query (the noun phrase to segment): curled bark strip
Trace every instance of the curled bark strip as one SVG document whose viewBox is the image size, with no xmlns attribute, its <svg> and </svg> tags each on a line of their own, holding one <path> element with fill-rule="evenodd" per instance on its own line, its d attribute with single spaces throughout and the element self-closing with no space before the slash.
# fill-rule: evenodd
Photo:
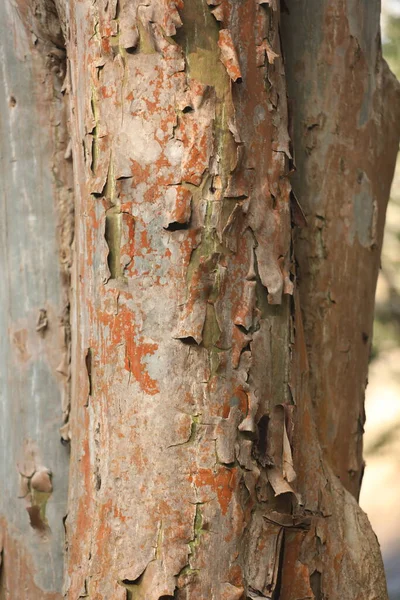
<svg viewBox="0 0 400 600">
<path fill-rule="evenodd" d="M 225 67 L 232 81 L 239 83 L 242 81 L 242 77 L 239 62 L 230 31 L 226 29 L 221 29 L 219 32 L 219 37 L 218 44 L 221 54 L 221 60 Z"/>
</svg>

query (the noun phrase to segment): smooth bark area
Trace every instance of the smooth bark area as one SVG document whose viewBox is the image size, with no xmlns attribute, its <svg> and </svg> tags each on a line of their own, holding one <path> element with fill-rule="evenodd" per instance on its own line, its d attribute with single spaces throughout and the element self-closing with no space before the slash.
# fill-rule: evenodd
<svg viewBox="0 0 400 600">
<path fill-rule="evenodd" d="M 328 460 L 342 483 L 357 498 L 363 473 L 362 438 L 364 419 L 364 396 L 372 337 L 373 308 L 387 202 L 397 154 L 400 119 L 400 99 L 398 83 L 382 59 L 379 20 L 381 2 L 344 2 L 288 0 L 282 18 L 282 33 L 285 52 L 285 64 L 293 125 L 292 133 L 297 170 L 292 179 L 293 189 L 306 215 L 307 225 L 296 236 L 295 253 L 298 264 L 298 280 L 310 368 L 310 388 L 320 443 Z"/>
<path fill-rule="evenodd" d="M 65 53 L 36 26 L 30 7 L 24 2 L 16 3 L 5 0 L 0 3 L 0 61 L 1 75 L 0 98 L 0 149 L 1 171 L 0 268 L 2 276 L 0 287 L 0 474 L 1 482 L 0 505 L 0 599 L 5 600 L 59 600 L 62 596 L 64 531 L 63 520 L 67 510 L 68 450 L 60 444 L 59 429 L 68 416 L 69 274 L 73 221 L 70 188 L 72 184 L 72 166 L 64 158 L 68 138 L 65 126 L 65 113 L 60 90 L 64 76 Z"/>
</svg>

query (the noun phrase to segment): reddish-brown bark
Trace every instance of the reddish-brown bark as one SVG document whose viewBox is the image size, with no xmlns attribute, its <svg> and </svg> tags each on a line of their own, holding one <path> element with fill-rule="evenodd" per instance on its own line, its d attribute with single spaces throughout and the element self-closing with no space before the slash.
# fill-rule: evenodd
<svg viewBox="0 0 400 600">
<path fill-rule="evenodd" d="M 362 10 L 358 2 L 304 2 L 289 0 L 283 22 L 286 71 L 293 114 L 293 139 L 297 169 L 292 180 L 294 190 L 305 212 L 308 226 L 297 233 L 295 247 L 301 304 L 305 322 L 305 335 L 310 365 L 310 388 L 319 439 L 325 455 L 345 487 L 358 498 L 363 469 L 362 438 L 364 419 L 364 395 L 371 342 L 374 299 L 387 202 L 396 158 L 399 128 L 399 91 L 397 82 L 382 59 L 380 41 L 379 2 L 371 2 Z M 308 36 L 309 28 L 319 32 L 319 36 Z"/>
<path fill-rule="evenodd" d="M 73 0 L 68 4 L 34 0 L 37 29 L 51 45 L 62 43 L 59 18 L 66 43 L 67 71 L 62 93 L 70 100 L 70 131 L 74 168 L 76 224 L 72 322 L 72 389 L 70 426 L 62 427 L 64 440 L 71 438 L 71 462 L 64 593 L 67 600 L 166 600 L 317 599 L 384 600 L 387 596 L 379 547 L 367 519 L 356 502 L 362 471 L 361 440 L 363 393 L 371 331 L 373 298 L 388 190 L 397 140 L 392 102 L 396 88 L 381 61 L 376 5 L 359 7 L 357 2 L 286 2 L 288 14 L 282 17 L 278 1 L 152 0 L 146 4 L 130 0 Z M 383 87 L 392 99 L 383 105 Z M 24 350 L 24 334 L 16 340 Z"/>
<path fill-rule="evenodd" d="M 72 554 L 67 562 L 69 598 L 84 591 L 92 597 L 189 598 L 323 597 L 334 589 L 340 598 L 384 598 L 385 586 L 378 546 L 362 511 L 338 481 L 332 467 L 357 472 L 348 461 L 325 460 L 324 407 L 314 410 L 314 364 L 308 358 L 312 279 L 303 270 L 301 242 L 296 244 L 303 280 L 292 300 L 296 276 L 291 259 L 291 231 L 289 205 L 291 157 L 288 132 L 285 79 L 279 36 L 279 11 L 276 3 L 204 4 L 198 0 L 175 6 L 155 2 L 148 6 L 122 3 L 101 5 L 75 4 L 71 14 L 71 86 L 74 91 L 73 118 L 75 175 L 77 184 L 77 337 L 74 352 L 76 382 L 74 391 L 72 481 L 67 532 Z M 351 238 L 352 214 L 343 213 L 356 193 L 351 187 L 347 204 L 337 203 L 336 226 Z M 367 357 L 365 350 L 352 370 L 362 379 Z M 355 423 L 342 412 L 339 418 L 347 438 Z M 364 268 L 371 273 L 369 296 L 373 294 L 376 258 Z M 343 456 L 358 452 L 355 438 L 340 450 Z M 341 183 L 329 159 L 325 168 L 339 190 Z M 340 261 L 351 254 L 351 247 L 332 261 L 340 278 Z M 298 237 L 313 243 L 313 224 Z M 344 61 L 341 77 L 351 79 L 351 64 Z M 307 317 L 304 335 L 299 302 L 304 302 Z M 328 18 L 324 31 L 329 39 L 332 27 Z M 83 367 L 90 352 L 90 373 Z M 371 302 L 364 317 L 371 320 Z M 340 358 L 332 369 L 343 369 Z M 379 245 L 379 236 L 366 245 Z M 336 38 L 327 43 L 332 52 Z"/>
<path fill-rule="evenodd" d="M 258 422 L 272 404 L 290 403 L 288 385 L 290 302 L 290 236 L 287 115 L 277 28 L 278 14 L 247 1 L 237 12 L 227 4 L 220 24 L 205 4 L 187 2 L 180 10 L 182 25 L 177 32 L 178 13 L 161 4 L 133 8 L 139 34 L 135 49 L 120 44 L 119 38 L 131 40 L 124 29 L 126 5 L 120 4 L 118 15 L 111 3 L 94 14 L 89 5 L 79 4 L 84 20 L 74 13 L 70 31 L 78 46 L 70 46 L 71 86 L 74 91 L 74 161 L 77 185 L 77 328 L 73 427 L 72 484 L 67 533 L 73 556 L 68 559 L 68 594 L 74 598 L 84 589 L 93 596 L 150 598 L 191 594 L 199 597 L 240 598 L 246 585 L 246 564 L 253 560 L 242 545 L 254 509 L 262 526 L 261 502 L 274 495 L 251 452 Z M 259 48 L 270 32 L 277 56 L 269 66 L 271 100 L 265 90 L 266 56 Z M 239 23 L 246 25 L 240 36 L 245 74 L 241 70 L 232 36 L 239 38 Z M 290 489 L 277 465 L 275 482 Z M 83 363 L 90 351 L 90 383 Z M 272 589 L 276 583 L 272 572 L 263 585 Z M 275 373 L 268 382 L 267 368 Z"/>
</svg>

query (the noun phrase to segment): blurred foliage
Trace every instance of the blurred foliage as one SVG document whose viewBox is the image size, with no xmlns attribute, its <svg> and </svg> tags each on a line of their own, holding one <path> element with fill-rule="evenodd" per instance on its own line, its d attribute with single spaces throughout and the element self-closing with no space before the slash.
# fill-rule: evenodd
<svg viewBox="0 0 400 600">
<path fill-rule="evenodd" d="M 390 15 L 387 18 L 385 30 L 383 49 L 383 54 L 391 69 L 398 79 L 400 79 L 400 16 Z"/>
<path fill-rule="evenodd" d="M 367 456 L 379 454 L 385 454 L 388 450 L 390 453 L 391 449 L 390 446 L 397 442 L 400 429 L 400 421 L 396 421 L 386 428 L 376 436 L 372 443 L 371 443 L 365 448 L 364 455 Z"/>
<path fill-rule="evenodd" d="M 400 370 L 389 368 L 390 358 L 400 346 L 400 158 L 398 157 L 397 164 L 387 211 L 385 231 L 381 262 L 382 266 L 379 276 L 376 297 L 373 344 L 371 354 L 371 361 L 379 361 L 380 371 L 396 377 Z M 384 15 L 383 30 L 383 54 L 394 74 L 400 80 L 400 16 L 391 13 Z M 400 436 L 400 424 L 397 419 L 379 431 L 378 435 L 372 439 L 367 440 L 365 451 L 366 456 L 390 453 Z"/>
<path fill-rule="evenodd" d="M 378 280 L 375 315 L 373 344 L 366 402 L 367 422 L 364 451 L 367 461 L 365 481 L 369 495 L 364 497 L 364 506 L 368 512 L 373 526 L 379 535 L 382 548 L 390 600 L 400 600 L 400 567 L 399 559 L 400 543 L 398 527 L 400 496 L 400 307 L 400 158 L 398 157 L 396 170 L 387 211 L 385 232 L 381 261 L 382 266 Z M 383 0 L 382 5 L 383 54 L 393 73 L 400 79 L 400 0 Z"/>
<path fill-rule="evenodd" d="M 371 355 L 371 360 L 376 359 L 381 353 L 400 346 L 400 159 L 398 158 L 397 165 L 387 212 L 384 242 L 382 252 L 382 267 L 378 282 L 376 301 L 373 344 Z M 383 54 L 393 73 L 400 79 L 400 16 L 391 13 L 384 15 Z"/>
</svg>

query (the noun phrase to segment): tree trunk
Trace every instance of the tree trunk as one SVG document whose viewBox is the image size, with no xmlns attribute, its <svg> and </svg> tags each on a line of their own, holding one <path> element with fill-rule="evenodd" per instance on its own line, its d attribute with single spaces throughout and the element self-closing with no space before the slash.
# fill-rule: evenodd
<svg viewBox="0 0 400 600">
<path fill-rule="evenodd" d="M 64 159 L 68 140 L 64 102 L 60 91 L 64 75 L 65 53 L 57 17 L 47 16 L 48 24 L 55 23 L 52 35 L 33 18 L 31 7 L 22 0 L 17 3 L 5 0 L 0 5 L 0 53 L 1 57 L 0 118 L 1 177 L 0 266 L 2 277 L 0 288 L 0 337 L 1 341 L 0 380 L 1 397 L 0 526 L 0 599 L 5 600 L 57 600 L 61 598 L 64 536 L 63 518 L 67 509 L 68 449 L 61 445 L 59 429 L 68 418 L 69 404 L 69 275 L 73 226 L 72 182 L 72 163 Z"/>
<path fill-rule="evenodd" d="M 162 600 L 327 599 L 370 600 L 387 598 L 379 547 L 367 519 L 357 504 L 362 468 L 363 395 L 369 351 L 374 296 L 385 211 L 398 139 L 394 112 L 396 87 L 380 58 L 378 2 L 286 2 L 281 16 L 277 0 L 230 2 L 226 0 L 154 0 L 146 4 L 131 0 L 75 0 L 57 5 L 67 49 L 65 96 L 70 98 L 70 124 L 74 169 L 76 222 L 72 330 L 71 460 L 64 596 L 70 600 Z"/>
<path fill-rule="evenodd" d="M 310 389 L 320 444 L 336 475 L 354 496 L 358 497 L 363 470 L 362 439 L 364 419 L 364 395 L 371 344 L 374 300 L 387 203 L 397 154 L 399 123 L 399 95 L 397 82 L 382 59 L 379 22 L 381 2 L 342 2 L 289 0 L 282 21 L 288 91 L 293 111 L 293 140 L 297 169 L 292 180 L 293 189 L 306 215 L 308 227 L 298 233 L 295 246 L 299 287 L 310 367 Z M 309 36 L 309 31 L 320 33 Z"/>
</svg>

